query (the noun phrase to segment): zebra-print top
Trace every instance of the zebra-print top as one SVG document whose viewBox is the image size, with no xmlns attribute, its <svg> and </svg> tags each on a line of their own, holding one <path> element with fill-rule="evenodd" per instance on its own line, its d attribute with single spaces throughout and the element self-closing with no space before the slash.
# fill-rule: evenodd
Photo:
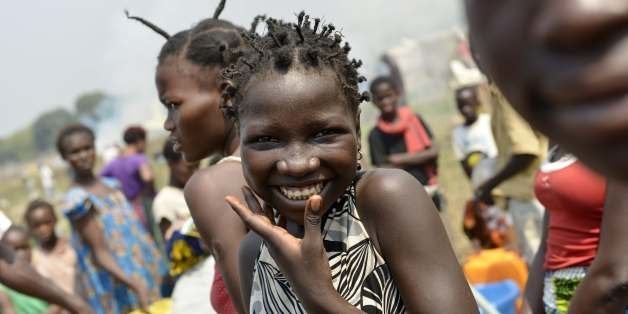
<svg viewBox="0 0 628 314">
<path fill-rule="evenodd" d="M 355 186 L 355 181 L 330 209 L 324 220 L 323 227 L 324 245 L 328 256 L 332 277 L 333 286 L 344 299 L 359 309 L 367 313 L 405 313 L 405 308 L 395 282 L 383 258 L 376 250 L 371 241 L 365 228 L 360 220 L 356 207 Z M 250 313 L 305 313 L 303 306 L 292 290 L 286 277 L 281 272 L 263 243 L 259 255 L 255 263 L 250 301 Z"/>
</svg>

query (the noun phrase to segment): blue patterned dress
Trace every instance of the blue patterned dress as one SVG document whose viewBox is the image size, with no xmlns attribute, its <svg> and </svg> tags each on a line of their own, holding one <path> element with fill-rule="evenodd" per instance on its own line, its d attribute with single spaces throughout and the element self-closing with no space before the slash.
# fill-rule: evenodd
<svg viewBox="0 0 628 314">
<path fill-rule="evenodd" d="M 151 303 L 160 298 L 159 291 L 163 275 L 167 272 L 166 264 L 153 240 L 146 231 L 123 194 L 118 189 L 117 181 L 109 179 L 102 179 L 103 184 L 117 191 L 105 196 L 91 194 L 81 187 L 72 187 L 66 196 L 66 201 L 63 211 L 66 217 L 73 223 L 88 213 L 92 206 L 97 212 L 97 218 L 104 231 L 104 235 L 110 250 L 121 269 L 135 280 L 143 280 L 148 288 Z M 126 286 L 119 282 L 104 269 L 95 264 L 90 248 L 81 238 L 77 232 L 73 229 L 71 242 L 77 253 L 77 290 L 87 301 L 97 314 L 116 314 L 125 313 L 137 307 L 137 301 L 132 291 Z"/>
</svg>

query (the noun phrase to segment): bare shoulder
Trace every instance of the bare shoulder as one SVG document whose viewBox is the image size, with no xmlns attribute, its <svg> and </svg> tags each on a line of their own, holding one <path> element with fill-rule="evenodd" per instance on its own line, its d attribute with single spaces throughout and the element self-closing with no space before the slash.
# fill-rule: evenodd
<svg viewBox="0 0 628 314">
<path fill-rule="evenodd" d="M 204 168 L 196 172 L 189 180 L 185 187 L 185 196 L 187 201 L 192 203 L 201 202 L 213 202 L 218 198 L 222 201 L 226 195 L 230 195 L 241 196 L 241 187 L 246 184 L 242 173 L 241 164 L 233 162 L 228 162 Z"/>
<path fill-rule="evenodd" d="M 246 232 L 246 228 L 240 218 L 228 205 L 224 199 L 228 194 L 243 199 L 241 189 L 246 183 L 239 163 L 230 162 L 205 168 L 196 172 L 186 185 L 184 191 L 185 198 L 191 214 L 201 234 L 207 243 L 215 250 L 229 249 L 223 244 L 230 243 L 232 239 L 241 240 Z"/>
<path fill-rule="evenodd" d="M 391 215 L 407 209 L 423 211 L 423 210 L 430 211 L 434 209 L 432 202 L 430 198 L 425 191 L 424 187 L 412 176 L 405 171 L 398 169 L 392 169 L 382 168 L 370 171 L 365 174 L 359 182 L 357 188 L 357 200 L 360 209 L 368 215 Z"/>
<path fill-rule="evenodd" d="M 394 234 L 402 236 L 410 234 L 416 226 L 422 225 L 421 233 L 429 233 L 432 229 L 441 226 L 440 217 L 431 199 L 427 194 L 423 186 L 412 176 L 403 170 L 395 169 L 376 169 L 366 173 L 359 182 L 357 188 L 357 204 L 358 212 L 369 234 L 380 252 L 385 251 L 386 241 Z"/>
</svg>

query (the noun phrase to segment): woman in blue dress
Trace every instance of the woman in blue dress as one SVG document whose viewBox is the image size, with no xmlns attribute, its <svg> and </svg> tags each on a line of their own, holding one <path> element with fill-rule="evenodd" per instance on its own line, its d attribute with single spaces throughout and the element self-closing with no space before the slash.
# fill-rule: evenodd
<svg viewBox="0 0 628 314">
<path fill-rule="evenodd" d="M 72 245 L 76 249 L 78 258 L 77 273 L 77 288 L 96 313 L 126 313 L 136 308 L 146 308 L 152 302 L 158 300 L 161 280 L 166 271 L 166 265 L 156 246 L 120 190 L 116 181 L 98 177 L 93 170 L 96 157 L 93 131 L 82 125 L 71 125 L 61 131 L 57 140 L 57 148 L 63 159 L 69 164 L 72 174 L 72 186 L 67 194 L 63 211 L 72 224 Z"/>
</svg>

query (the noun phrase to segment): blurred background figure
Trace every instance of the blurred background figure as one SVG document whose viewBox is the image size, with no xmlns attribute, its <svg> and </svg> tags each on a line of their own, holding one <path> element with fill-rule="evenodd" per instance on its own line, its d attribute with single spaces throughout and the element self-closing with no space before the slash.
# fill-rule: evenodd
<svg viewBox="0 0 628 314">
<path fill-rule="evenodd" d="M 414 113 L 409 107 L 399 103 L 399 93 L 393 81 L 388 77 L 377 77 L 372 82 L 370 88 L 373 98 L 373 102 L 379 111 L 379 116 L 375 127 L 370 130 L 368 138 L 371 161 L 374 166 L 381 167 L 387 167 L 404 169 L 411 174 L 423 185 L 439 210 L 441 206 L 441 197 L 438 190 L 437 170 L 438 148 L 435 142 L 431 131 L 420 115 Z"/>
<path fill-rule="evenodd" d="M 474 169 L 480 161 L 486 158 L 495 158 L 497 155 L 497 149 L 493 137 L 491 126 L 491 118 L 489 114 L 480 112 L 480 101 L 478 93 L 478 85 L 467 86 L 459 87 L 455 92 L 457 109 L 464 120 L 463 124 L 456 126 L 452 132 L 452 136 L 453 150 L 455 157 L 459 160 L 466 175 L 471 178 Z"/>
<path fill-rule="evenodd" d="M 195 162 L 189 163 L 184 160 L 182 154 L 174 150 L 174 142 L 167 140 L 163 147 L 162 155 L 167 162 L 169 174 L 168 184 L 161 189 L 157 194 L 153 202 L 153 211 L 155 218 L 155 223 L 157 223 L 166 242 L 171 236 L 173 231 L 180 229 L 183 225 L 191 216 L 185 200 L 183 188 L 189 179 L 199 167 L 199 162 Z"/>
<path fill-rule="evenodd" d="M 57 147 L 60 155 L 68 164 L 72 172 L 72 184 L 66 195 L 63 212 L 70 221 L 72 228 L 72 238 L 71 242 L 77 253 L 77 288 L 84 296 L 96 313 L 125 313 L 135 308 L 147 309 L 149 304 L 161 298 L 160 287 L 166 271 L 165 260 L 128 201 L 122 193 L 117 180 L 97 176 L 94 172 L 96 155 L 95 146 L 95 136 L 92 130 L 80 124 L 72 124 L 62 129 L 57 138 Z"/>
<path fill-rule="evenodd" d="M 124 132 L 123 139 L 126 145 L 122 150 L 119 156 L 104 167 L 101 171 L 100 176 L 114 178 L 121 184 L 121 189 L 127 199 L 132 205 L 145 227 L 152 232 L 152 215 L 150 215 L 150 203 L 154 195 L 154 175 L 145 152 L 146 148 L 146 132 L 141 126 L 128 126 Z"/>
<path fill-rule="evenodd" d="M 43 200 L 34 200 L 28 204 L 24 216 L 24 220 L 29 230 L 30 235 L 35 239 L 36 247 L 33 249 L 32 260 L 33 267 L 43 276 L 50 279 L 57 284 L 68 293 L 75 293 L 75 288 L 76 268 L 77 260 L 76 253 L 66 238 L 58 235 L 56 230 L 57 222 L 57 217 L 53 205 Z"/>
<path fill-rule="evenodd" d="M 25 313 L 40 314 L 47 313 L 48 309 L 48 304 L 43 301 L 26 295 L 13 290 L 3 285 L 0 285 L 0 294 L 3 294 L 7 297 L 3 298 L 9 300 L 11 304 L 3 304 L 2 312 L 14 313 L 18 314 Z M 6 231 L 0 240 L 0 242 L 6 245 L 15 251 L 15 257 L 17 262 L 22 263 L 31 264 L 32 250 L 30 245 L 28 231 L 23 227 L 13 225 Z"/>
<path fill-rule="evenodd" d="M 489 204 L 494 204 L 497 200 L 497 205 L 512 214 L 520 254 L 524 257 L 527 263 L 531 264 L 540 242 L 543 212 L 544 210 L 534 196 L 533 185 L 535 174 L 546 154 L 547 148 L 547 139 L 530 127 L 528 123 L 518 115 L 496 87 L 492 86 L 490 93 L 492 116 L 492 129 L 498 152 L 494 174 L 477 187 L 474 193 L 476 200 Z M 499 191 L 499 198 L 494 198 L 494 191 L 497 187 Z"/>
<path fill-rule="evenodd" d="M 576 289 L 585 276 L 598 251 L 603 210 L 606 193 L 606 179 L 590 170 L 573 155 L 565 151 L 557 145 L 550 150 L 547 159 L 540 168 L 535 180 L 535 192 L 539 200 L 546 208 L 544 220 L 542 241 L 531 269 L 530 279 L 526 288 L 526 295 L 531 310 L 535 313 L 543 312 L 550 313 L 566 313 Z"/>
<path fill-rule="evenodd" d="M 51 168 L 45 163 L 39 163 L 39 172 L 40 180 L 43 192 L 45 198 L 50 199 L 54 198 L 54 183 L 53 172 Z"/>
</svg>

